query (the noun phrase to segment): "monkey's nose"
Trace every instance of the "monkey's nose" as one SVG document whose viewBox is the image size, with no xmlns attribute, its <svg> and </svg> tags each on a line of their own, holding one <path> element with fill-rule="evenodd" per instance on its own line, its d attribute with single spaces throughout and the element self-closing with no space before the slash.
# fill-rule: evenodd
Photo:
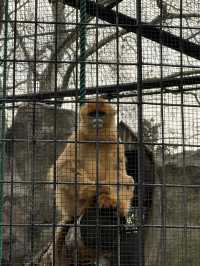
<svg viewBox="0 0 200 266">
<path fill-rule="evenodd" d="M 92 127 L 95 128 L 102 128 L 103 126 L 103 120 L 101 119 L 95 119 L 97 118 L 93 119 Z"/>
</svg>

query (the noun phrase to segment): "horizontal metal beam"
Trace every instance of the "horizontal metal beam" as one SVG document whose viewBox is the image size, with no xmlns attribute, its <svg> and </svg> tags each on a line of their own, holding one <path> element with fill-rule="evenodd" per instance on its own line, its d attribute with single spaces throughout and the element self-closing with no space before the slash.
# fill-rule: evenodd
<svg viewBox="0 0 200 266">
<path fill-rule="evenodd" d="M 55 91 L 49 92 L 30 94 L 24 94 L 12 96 L 0 97 L 0 103 L 6 102 L 7 103 L 11 102 L 30 101 L 40 101 L 50 99 L 57 99 L 67 97 L 75 97 L 77 94 L 77 90 L 73 89 L 68 89 L 68 90 L 53 92 Z M 162 87 L 162 88 L 173 87 L 188 85 L 200 84 L 200 75 L 198 76 L 187 77 L 181 78 L 176 78 L 156 79 L 152 79 L 144 80 L 142 84 L 143 90 L 152 89 L 158 89 Z M 114 85 L 110 85 L 98 86 L 98 88 L 94 87 L 90 87 L 86 89 L 86 95 L 95 95 L 97 92 L 97 88 L 99 94 L 115 95 L 116 93 L 127 92 L 127 91 L 132 92 L 136 92 L 137 90 L 137 82 L 132 83 L 120 84 L 118 86 Z"/>
<path fill-rule="evenodd" d="M 189 56 L 199 60 L 200 58 L 200 46 L 192 42 L 188 41 L 168 32 L 161 30 L 157 27 L 144 22 L 140 25 L 141 29 L 141 35 L 146 38 L 156 42 L 162 44 L 167 47 L 183 53 Z M 87 4 L 87 14 L 94 17 L 98 16 L 102 20 L 107 22 L 113 25 L 117 25 L 127 30 L 127 32 L 131 32 L 136 33 L 137 29 L 137 20 L 134 18 L 125 15 L 119 12 L 116 12 L 108 7 L 105 7 L 88 0 L 86 0 Z M 64 0 L 64 3 L 79 10 L 80 6 L 80 0 Z"/>
</svg>

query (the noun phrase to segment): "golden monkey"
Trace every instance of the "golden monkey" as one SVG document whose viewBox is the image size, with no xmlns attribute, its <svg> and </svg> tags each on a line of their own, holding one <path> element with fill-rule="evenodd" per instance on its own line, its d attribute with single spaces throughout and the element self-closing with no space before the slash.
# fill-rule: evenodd
<svg viewBox="0 0 200 266">
<path fill-rule="evenodd" d="M 121 144 L 117 145 L 117 127 L 115 121 L 115 110 L 108 101 L 100 97 L 96 103 L 96 99 L 91 99 L 80 108 L 80 122 L 76 135 L 75 131 L 70 138 L 68 143 L 56 162 L 57 168 L 57 206 L 61 212 L 63 219 L 68 221 L 77 215 L 83 214 L 86 209 L 91 206 L 92 202 L 97 199 L 99 208 L 107 208 L 119 206 L 120 213 L 125 216 L 127 215 L 130 203 L 133 196 L 133 186 L 134 182 L 132 177 L 127 175 L 125 163 L 124 146 Z M 51 170 L 50 174 L 52 179 L 53 175 Z"/>
</svg>

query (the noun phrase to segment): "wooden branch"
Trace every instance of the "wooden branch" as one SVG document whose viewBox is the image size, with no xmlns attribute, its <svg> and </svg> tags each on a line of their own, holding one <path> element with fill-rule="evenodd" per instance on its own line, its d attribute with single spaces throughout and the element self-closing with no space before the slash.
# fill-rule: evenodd
<svg viewBox="0 0 200 266">
<path fill-rule="evenodd" d="M 54 16 L 54 21 L 57 22 L 56 15 L 58 11 L 62 14 L 57 17 L 61 17 L 63 22 L 61 25 L 57 25 L 57 27 L 59 26 L 62 30 L 57 31 L 57 39 L 58 46 L 56 50 L 52 52 L 51 56 L 50 61 L 54 61 L 55 59 L 56 58 L 61 60 L 65 53 L 67 49 L 70 49 L 73 44 L 77 39 L 79 35 L 79 25 L 78 25 L 73 29 L 72 29 L 70 33 L 66 34 L 64 34 L 68 32 L 63 33 L 63 29 L 64 29 L 65 29 L 65 17 L 63 11 L 64 13 L 63 2 L 58 2 L 57 5 L 55 0 L 54 1 L 50 0 L 52 1 L 48 1 L 52 4 L 52 8 Z M 48 80 L 44 79 L 41 79 L 40 84 L 40 91 L 42 92 L 46 92 L 52 89 L 52 82 L 56 79 L 54 78 L 55 72 L 55 67 L 53 63 L 49 63 L 41 75 L 41 77 L 50 77 L 52 78 Z M 115 1 L 117 0 L 102 0 L 100 1 L 101 5 L 105 6 L 109 9 L 113 8 L 116 4 L 121 2 L 121 0 Z M 88 25 L 92 18 L 93 19 L 92 17 L 88 17 Z M 57 12 L 55 11 L 56 5 L 59 7 Z M 72 72 L 70 70 L 70 74 L 74 71 L 72 67 Z"/>
<path fill-rule="evenodd" d="M 154 41 L 158 43 L 161 43 L 166 46 L 177 51 L 199 60 L 200 58 L 200 46 L 196 44 L 181 38 L 180 37 L 165 31 L 161 30 L 154 26 L 148 23 L 142 22 L 141 29 L 141 35 L 146 38 L 150 40 Z M 87 0 L 87 14 L 90 16 L 96 17 L 98 13 L 98 18 L 111 24 L 117 25 L 125 29 L 129 32 L 137 33 L 137 19 L 127 16 L 119 12 L 116 12 L 89 0 Z M 64 3 L 77 9 L 81 8 L 80 7 L 80 1 L 70 0 L 64 0 Z"/>
<path fill-rule="evenodd" d="M 115 32 L 107 37 L 100 40 L 98 44 L 95 43 L 87 49 L 86 54 L 86 58 L 87 58 L 93 54 L 94 54 L 96 50 L 101 48 L 103 47 L 110 42 L 117 38 L 117 36 Z M 76 64 L 75 60 L 78 61 L 80 60 L 80 55 L 77 59 L 76 56 L 74 61 L 74 62 L 71 63 L 68 68 L 63 78 L 62 86 L 61 87 L 61 91 L 68 87 L 68 84 L 72 73 L 76 65 Z M 118 36 L 119 37 L 124 35 L 125 33 L 126 35 L 126 30 L 123 30 L 123 29 L 119 31 Z"/>
</svg>

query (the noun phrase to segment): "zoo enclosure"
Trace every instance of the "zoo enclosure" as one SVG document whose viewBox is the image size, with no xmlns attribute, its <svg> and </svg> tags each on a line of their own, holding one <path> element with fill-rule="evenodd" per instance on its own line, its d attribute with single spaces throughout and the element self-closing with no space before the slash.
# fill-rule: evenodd
<svg viewBox="0 0 200 266">
<path fill-rule="evenodd" d="M 199 191 L 199 88 L 199 12 L 198 1 L 173 1 L 169 3 L 164 1 L 87 1 L 86 10 L 87 15 L 86 32 L 86 86 L 88 95 L 106 95 L 118 108 L 117 122 L 124 121 L 131 129 L 123 128 L 122 135 L 127 151 L 129 148 L 137 154 L 126 169 L 137 173 L 136 186 L 138 193 L 134 208 L 138 209 L 137 231 L 138 235 L 138 265 L 198 265 L 200 240 L 198 211 Z M 47 170 L 57 157 L 71 132 L 73 125 L 74 114 L 66 108 L 75 110 L 75 122 L 79 103 L 79 66 L 81 62 L 79 50 L 79 1 L 38 1 L 1 1 L 0 20 L 1 40 L 1 176 L 2 192 L 1 205 L 3 209 L 1 226 L 4 264 L 21 265 L 22 261 L 33 261 L 36 254 L 50 239 L 54 239 L 55 228 L 58 224 L 55 203 L 51 198 L 54 192 L 48 190 L 48 183 L 45 179 Z M 145 148 L 153 153 L 158 175 L 144 183 L 143 169 Z M 143 220 L 143 211 L 149 212 L 148 221 Z M 47 211 L 53 203 L 53 212 Z M 45 200 L 41 202 L 41 196 L 45 193 Z M 131 137 L 134 130 L 137 138 Z M 144 198 L 148 204 L 143 206 Z M 63 120 L 67 126 L 63 129 Z M 144 187 L 149 189 L 144 194 Z"/>
</svg>

